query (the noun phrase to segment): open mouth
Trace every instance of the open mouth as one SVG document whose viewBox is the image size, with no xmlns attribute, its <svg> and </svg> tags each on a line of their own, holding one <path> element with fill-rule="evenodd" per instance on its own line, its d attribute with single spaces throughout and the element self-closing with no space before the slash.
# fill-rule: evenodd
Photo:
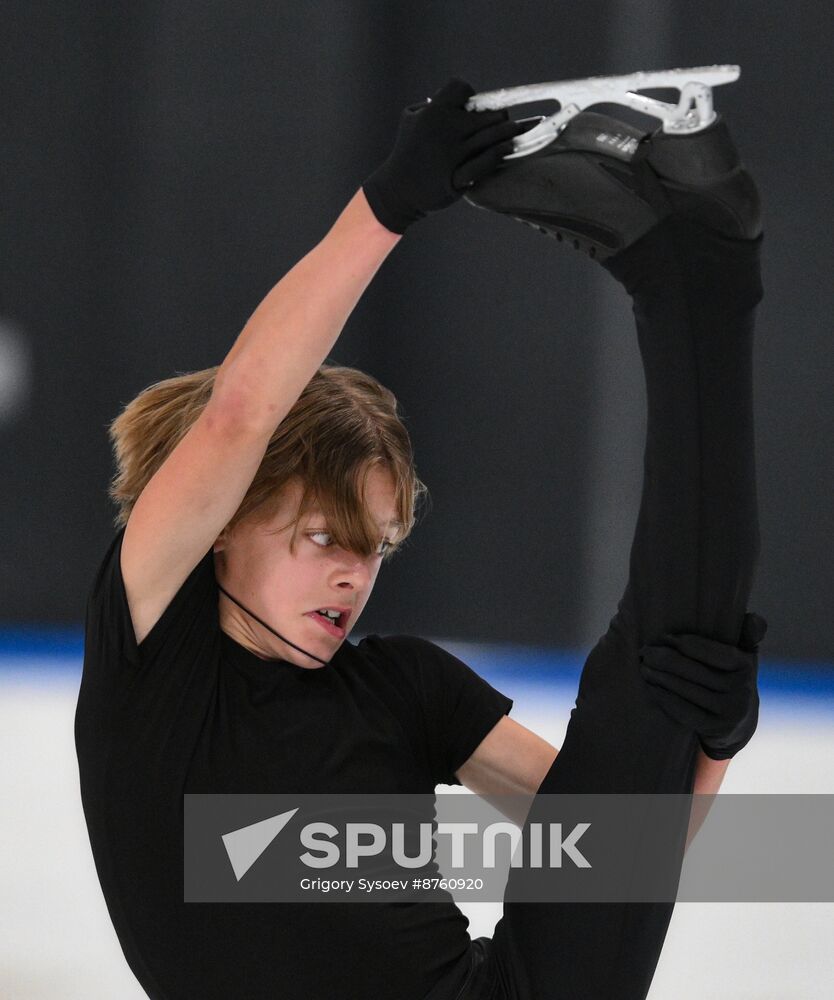
<svg viewBox="0 0 834 1000">
<path fill-rule="evenodd" d="M 349 612 L 339 611 L 338 617 L 333 617 L 321 612 L 327 609 L 322 609 L 309 612 L 304 616 L 313 618 L 322 627 L 332 635 L 342 637 L 345 635 L 345 626 L 349 617 Z"/>
</svg>

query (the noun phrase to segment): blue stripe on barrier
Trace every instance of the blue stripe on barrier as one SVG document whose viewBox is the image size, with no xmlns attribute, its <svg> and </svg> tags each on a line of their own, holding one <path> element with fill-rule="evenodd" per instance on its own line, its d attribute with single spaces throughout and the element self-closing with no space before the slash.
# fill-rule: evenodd
<svg viewBox="0 0 834 1000">
<path fill-rule="evenodd" d="M 440 641 L 439 644 L 460 658 L 497 687 L 508 686 L 514 682 L 567 685 L 576 690 L 587 652 L 575 650 L 553 650 L 518 647 L 470 645 Z M 834 664 L 823 661 L 799 661 L 771 660 L 761 656 L 759 667 L 759 688 L 761 695 L 802 695 L 820 699 L 834 699 Z"/>
<path fill-rule="evenodd" d="M 10 657 L 58 656 L 62 658 L 73 656 L 83 657 L 84 629 L 78 626 L 64 626 L 23 625 L 11 627 L 6 627 L 0 630 L 0 660 Z"/>
<path fill-rule="evenodd" d="M 503 645 L 472 644 L 438 638 L 434 641 L 470 666 L 498 688 L 510 688 L 513 683 L 542 684 L 576 689 L 587 652 L 578 650 L 565 650 Z M 6 672 L 21 673 L 21 658 L 26 660 L 25 671 L 41 673 L 59 671 L 80 675 L 85 633 L 81 627 L 24 625 L 0 629 L 0 678 Z M 779 661 L 761 658 L 759 674 L 759 684 L 761 693 L 801 695 L 825 699 L 834 698 L 834 664 L 823 661 Z M 358 644 L 363 635 L 351 634 L 351 643 Z"/>
</svg>

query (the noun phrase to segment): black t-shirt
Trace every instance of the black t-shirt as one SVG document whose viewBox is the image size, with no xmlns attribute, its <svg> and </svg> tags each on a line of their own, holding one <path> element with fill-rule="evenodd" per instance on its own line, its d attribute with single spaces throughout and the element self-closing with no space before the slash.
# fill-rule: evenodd
<svg viewBox="0 0 834 1000">
<path fill-rule="evenodd" d="M 454 774 L 513 703 L 439 645 L 418 637 L 369 635 L 355 646 L 346 639 L 330 662 L 317 670 L 261 659 L 220 630 L 213 551 L 203 557 L 142 643 L 137 646 L 120 570 L 121 528 L 107 550 L 88 598 L 83 673 L 74 724 L 84 811 L 100 883 L 126 959 L 148 995 L 156 1000 L 375 998 L 379 1000 L 420 1000 L 468 947 L 468 921 L 453 902 L 329 903 L 185 903 L 183 884 L 183 793 L 342 793 L 373 792 L 433 793 L 437 783 L 460 784 Z"/>
</svg>

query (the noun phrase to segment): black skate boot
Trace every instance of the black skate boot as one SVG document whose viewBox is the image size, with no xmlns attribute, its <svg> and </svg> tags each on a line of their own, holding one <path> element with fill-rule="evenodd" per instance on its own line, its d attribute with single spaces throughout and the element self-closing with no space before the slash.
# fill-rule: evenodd
<svg viewBox="0 0 834 1000">
<path fill-rule="evenodd" d="M 736 239 L 755 239 L 761 232 L 760 198 L 754 181 L 742 164 L 724 119 L 715 113 L 710 124 L 688 134 L 664 132 L 661 126 L 648 132 L 609 115 L 584 110 L 574 116 L 550 143 L 527 155 L 505 160 L 495 171 L 467 190 L 464 198 L 477 207 L 508 215 L 602 261 L 628 247 L 670 213 Z"/>
</svg>

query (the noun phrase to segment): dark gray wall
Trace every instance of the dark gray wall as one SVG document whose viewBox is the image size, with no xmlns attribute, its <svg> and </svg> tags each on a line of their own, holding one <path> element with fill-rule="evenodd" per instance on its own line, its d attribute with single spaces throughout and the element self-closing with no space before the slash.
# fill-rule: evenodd
<svg viewBox="0 0 834 1000">
<path fill-rule="evenodd" d="M 479 89 L 606 73 L 730 62 L 743 66 L 740 82 L 714 92 L 766 199 L 765 298 L 759 313 L 756 383 L 763 554 L 752 606 L 771 619 L 768 653 L 792 657 L 832 658 L 832 350 L 832 82 L 826 50 L 830 13 L 824 4 L 590 2 L 525 4 L 364 2 L 68 4 L 13 2 L 4 7 L 0 92 L 4 107 L 0 292 L 1 622 L 81 622 L 88 585 L 113 530 L 106 488 L 113 469 L 104 427 L 127 400 L 153 381 L 220 362 L 261 297 L 325 232 L 365 177 L 389 151 L 401 108 L 459 74 Z M 642 379 L 627 299 L 589 259 L 461 202 L 413 228 L 385 264 L 354 313 L 330 360 L 372 371 L 400 398 L 433 505 L 404 553 L 384 569 L 360 626 L 363 631 L 404 631 L 461 639 L 587 645 L 604 630 L 622 589 L 640 482 L 644 407 Z"/>
</svg>

